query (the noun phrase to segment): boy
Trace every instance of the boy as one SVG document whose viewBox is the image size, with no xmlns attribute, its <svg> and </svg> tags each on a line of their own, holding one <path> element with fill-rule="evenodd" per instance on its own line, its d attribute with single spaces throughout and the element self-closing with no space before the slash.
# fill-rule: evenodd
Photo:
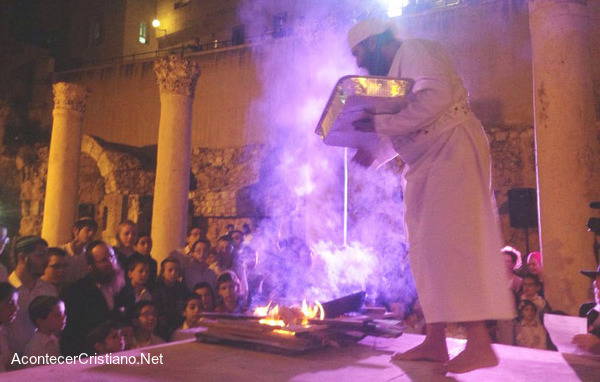
<svg viewBox="0 0 600 382">
<path fill-rule="evenodd" d="M 202 310 L 202 303 L 201 298 L 197 295 L 192 295 L 186 299 L 185 309 L 184 309 L 182 314 L 184 318 L 184 324 L 174 332 L 171 338 L 172 341 L 176 341 L 190 338 L 194 338 L 194 331 L 188 330 L 190 329 L 198 327 L 200 322 L 201 318 L 200 314 Z"/>
<path fill-rule="evenodd" d="M 528 300 L 534 303 L 536 307 L 540 317 L 542 317 L 545 312 L 549 311 L 548 302 L 539 294 L 541 290 L 541 283 L 537 275 L 529 274 L 523 275 L 522 286 L 522 292 L 520 297 L 520 301 Z"/>
<path fill-rule="evenodd" d="M 154 334 L 157 326 L 157 310 L 155 305 L 149 301 L 139 301 L 134 305 L 133 312 L 133 322 L 135 337 L 135 343 L 132 348 L 137 348 L 164 343 L 165 341 Z"/>
<path fill-rule="evenodd" d="M 150 267 L 149 259 L 145 256 L 138 254 L 133 254 L 128 260 L 128 264 L 129 268 L 127 274 L 129 282 L 119 293 L 117 297 L 118 304 L 124 306 L 127 311 L 130 311 L 134 304 L 140 301 L 148 301 L 152 300 L 152 296 L 147 287 L 147 282 L 149 277 Z"/>
<path fill-rule="evenodd" d="M 90 343 L 98 354 L 108 354 L 123 351 L 125 347 L 125 340 L 120 327 L 115 321 L 110 320 L 104 322 L 89 333 L 88 338 Z"/>
<path fill-rule="evenodd" d="M 26 347 L 24 354 L 27 356 L 41 356 L 45 355 L 54 356 L 61 356 L 60 347 L 58 336 L 64 328 L 66 323 L 65 306 L 63 301 L 56 297 L 52 296 L 37 296 L 31 303 L 29 307 L 29 316 L 32 322 L 36 326 L 36 330 L 32 338 Z"/>
<path fill-rule="evenodd" d="M 85 257 L 86 246 L 90 243 L 98 228 L 97 223 L 92 218 L 84 217 L 77 220 L 74 224 L 72 230 L 73 240 L 59 247 L 60 248 L 67 252 L 69 266 L 65 281 L 69 284 L 74 282 L 84 277 L 89 271 L 89 269 Z"/>
</svg>

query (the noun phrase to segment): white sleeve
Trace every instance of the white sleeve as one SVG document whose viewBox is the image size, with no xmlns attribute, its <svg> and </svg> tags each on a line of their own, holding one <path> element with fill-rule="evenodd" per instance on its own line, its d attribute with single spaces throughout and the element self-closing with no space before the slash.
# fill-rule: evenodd
<svg viewBox="0 0 600 382">
<path fill-rule="evenodd" d="M 453 104 L 453 87 L 452 68 L 441 46 L 428 44 L 417 41 L 405 41 L 401 50 L 399 74 L 405 78 L 411 78 L 415 80 L 411 94 L 407 98 L 408 103 L 405 108 L 395 114 L 380 114 L 374 116 L 375 131 L 382 136 L 394 136 L 408 133 L 430 124 L 440 117 L 443 112 Z"/>
</svg>

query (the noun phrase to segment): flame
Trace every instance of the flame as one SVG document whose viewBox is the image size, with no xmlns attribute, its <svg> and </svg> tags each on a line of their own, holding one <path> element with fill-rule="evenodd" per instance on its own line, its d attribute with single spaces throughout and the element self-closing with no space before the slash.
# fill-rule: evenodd
<svg viewBox="0 0 600 382">
<path fill-rule="evenodd" d="M 270 301 L 267 306 L 255 308 L 254 315 L 259 316 L 265 316 L 266 318 L 260 319 L 258 323 L 283 328 L 287 326 L 291 323 L 298 323 L 305 326 L 309 324 L 309 320 L 314 319 L 324 319 L 325 314 L 322 305 L 316 300 L 314 304 L 310 304 L 304 299 L 301 307 L 280 308 L 278 304 L 273 304 Z M 292 333 L 294 332 L 284 331 L 288 333 Z"/>
<path fill-rule="evenodd" d="M 301 311 L 303 316 L 302 325 L 308 325 L 308 320 L 317 318 L 317 315 L 319 320 L 323 320 L 325 315 L 324 310 L 321 304 L 317 300 L 311 307 L 307 303 L 305 299 L 303 299 Z"/>
</svg>

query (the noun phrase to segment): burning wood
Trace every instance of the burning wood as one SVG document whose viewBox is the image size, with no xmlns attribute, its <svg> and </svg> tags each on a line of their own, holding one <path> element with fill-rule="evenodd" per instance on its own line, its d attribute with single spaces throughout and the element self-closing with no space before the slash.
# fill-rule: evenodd
<svg viewBox="0 0 600 382">
<path fill-rule="evenodd" d="M 256 309 L 253 315 L 204 314 L 201 323 L 207 330 L 197 333 L 197 339 L 201 342 L 222 343 L 240 346 L 250 346 L 251 348 L 291 354 L 325 346 L 338 346 L 354 343 L 368 335 L 391 337 L 399 337 L 402 333 L 401 328 L 387 322 L 367 317 L 343 318 L 327 318 L 339 313 L 358 310 L 362 304 L 364 297 L 364 291 L 322 304 L 317 302 L 310 304 L 303 300 L 302 306 L 286 307 L 272 304 Z"/>
</svg>

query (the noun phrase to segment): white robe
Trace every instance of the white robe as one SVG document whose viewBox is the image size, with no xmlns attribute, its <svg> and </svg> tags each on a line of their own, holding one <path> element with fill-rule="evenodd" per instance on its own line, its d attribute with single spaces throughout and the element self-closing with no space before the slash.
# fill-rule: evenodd
<svg viewBox="0 0 600 382">
<path fill-rule="evenodd" d="M 445 50 L 436 41 L 416 40 L 404 40 L 395 57 L 388 76 L 414 79 L 413 94 L 406 108 L 396 114 L 377 115 L 374 119 L 376 132 L 382 137 L 380 146 L 391 145 L 408 166 L 405 172 L 405 219 L 409 235 L 411 264 L 421 304 L 427 323 L 475 321 L 490 319 L 509 319 L 515 316 L 500 251 L 502 246 L 497 221 L 497 213 L 491 190 L 489 145 L 482 126 L 469 109 L 466 91 Z"/>
</svg>

